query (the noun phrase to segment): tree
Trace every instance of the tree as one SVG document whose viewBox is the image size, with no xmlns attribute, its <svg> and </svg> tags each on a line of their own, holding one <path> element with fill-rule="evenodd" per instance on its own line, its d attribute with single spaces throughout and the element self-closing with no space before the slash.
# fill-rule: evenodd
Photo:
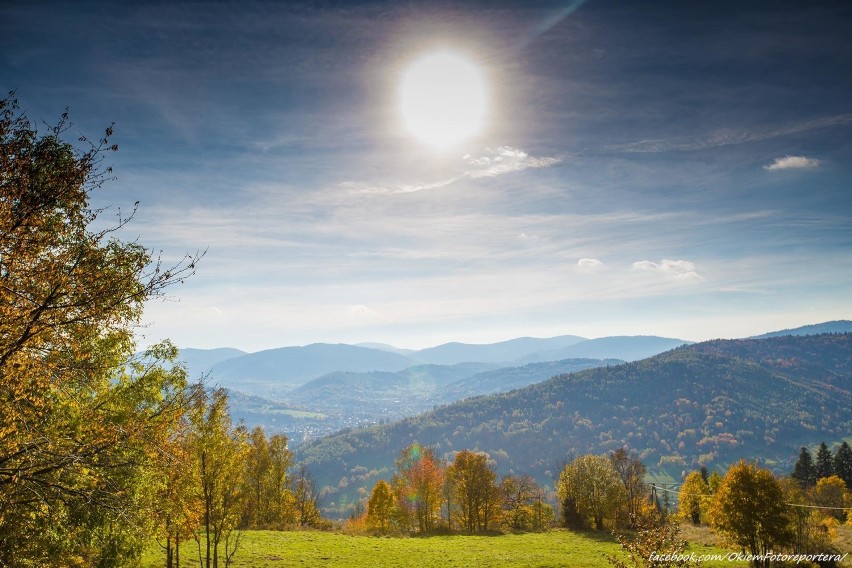
<svg viewBox="0 0 852 568">
<path fill-rule="evenodd" d="M 802 488 L 813 486 L 816 482 L 817 476 L 817 471 L 810 453 L 806 447 L 801 447 L 800 454 L 798 459 L 794 467 L 794 471 L 792 477 L 798 480 Z"/>
<path fill-rule="evenodd" d="M 513 476 L 503 477 L 500 487 L 503 510 L 503 523 L 512 531 L 543 530 L 550 524 L 554 516 L 552 507 L 544 501 L 543 491 L 531 476 L 527 475 Z"/>
<path fill-rule="evenodd" d="M 496 472 L 488 463 L 488 456 L 483 453 L 475 453 L 468 450 L 464 450 L 456 454 L 454 462 L 447 468 L 447 476 L 453 488 L 453 499 L 458 511 L 460 525 L 469 532 L 488 530 L 499 513 L 500 502 L 499 497 L 499 490 L 496 483 Z"/>
<path fill-rule="evenodd" d="M 638 456 L 631 456 L 623 447 L 610 454 L 610 461 L 617 472 L 625 489 L 627 522 L 633 527 L 640 517 L 647 499 L 648 490 L 644 480 L 647 469 Z"/>
<path fill-rule="evenodd" d="M 839 521 L 844 522 L 846 519 L 845 511 L 841 510 L 845 507 L 845 500 L 847 492 L 847 486 L 840 477 L 833 475 L 832 476 L 820 478 L 817 482 L 813 490 L 813 500 L 816 505 L 825 508 L 824 513 L 833 517 Z"/>
<path fill-rule="evenodd" d="M 707 480 L 710 495 L 715 495 L 721 485 L 722 480 L 722 476 L 715 470 L 710 473 Z"/>
<path fill-rule="evenodd" d="M 785 502 L 781 485 L 769 471 L 743 460 L 731 467 L 726 474 L 710 508 L 709 514 L 711 525 L 723 534 L 733 543 L 744 548 L 756 559 L 752 561 L 754 566 L 769 566 L 770 562 L 766 554 L 792 542 L 791 518 Z"/>
<path fill-rule="evenodd" d="M 563 514 L 568 524 L 570 515 L 577 515 L 583 521 L 590 519 L 595 530 L 604 530 L 604 519 L 609 518 L 614 520 L 619 510 L 623 509 L 626 498 L 624 487 L 618 474 L 609 459 L 604 456 L 582 455 L 564 467 L 557 483 L 557 493 L 563 505 Z"/>
<path fill-rule="evenodd" d="M 108 565 L 128 563 L 140 550 L 153 527 L 148 490 L 162 473 L 160 451 L 184 412 L 185 371 L 172 365 L 177 350 L 167 344 L 150 349 L 146 357 L 134 360 L 133 326 L 139 321 L 144 304 L 193 272 L 197 255 L 168 270 L 138 243 L 122 242 L 114 236 L 133 216 L 120 217 L 113 227 L 92 229 L 100 213 L 89 208 L 89 194 L 103 185 L 110 171 L 101 167 L 104 154 L 118 148 L 110 142 L 111 126 L 97 143 L 81 140 L 89 149 L 82 151 L 61 140 L 67 126 L 67 112 L 56 127 L 41 135 L 31 125 L 12 98 L 0 100 L 0 564 L 54 564 L 77 558 L 81 563 Z"/>
<path fill-rule="evenodd" d="M 834 471 L 845 483 L 848 488 L 852 488 L 852 449 L 847 441 L 843 441 L 837 450 L 834 459 Z"/>
<path fill-rule="evenodd" d="M 678 509 L 679 517 L 690 522 L 695 525 L 700 525 L 702 514 L 706 509 L 707 498 L 709 495 L 709 487 L 700 471 L 692 471 L 686 478 L 680 492 Z"/>
<path fill-rule="evenodd" d="M 618 534 L 617 539 L 621 545 L 623 551 L 627 554 L 628 563 L 613 555 L 607 555 L 607 560 L 617 568 L 655 568 L 670 567 L 685 568 L 696 565 L 690 558 L 686 551 L 688 543 L 680 534 L 680 526 L 670 519 L 664 522 L 660 522 L 650 517 L 642 517 L 637 524 L 637 533 L 633 539 Z"/>
<path fill-rule="evenodd" d="M 289 524 L 293 524 L 295 499 L 291 490 L 291 485 L 288 472 L 292 464 L 293 454 L 288 448 L 288 440 L 285 434 L 274 434 L 269 440 L 268 448 L 269 456 L 269 469 L 266 476 L 266 489 L 269 493 L 268 498 L 270 503 L 269 510 L 269 523 L 273 526 L 280 529 Z M 316 508 L 316 499 L 313 504 Z"/>
<path fill-rule="evenodd" d="M 292 478 L 291 487 L 295 522 L 298 526 L 303 527 L 314 526 L 320 521 L 321 517 L 318 505 L 319 494 L 318 493 L 315 480 L 308 471 L 306 465 L 301 464 L 296 475 Z"/>
<path fill-rule="evenodd" d="M 833 528 L 832 523 L 836 523 L 833 518 L 828 518 L 820 511 L 812 508 L 793 506 L 789 507 L 791 539 L 789 550 L 794 554 L 829 554 L 837 552 L 832 543 L 833 537 L 832 532 Z M 798 482 L 793 477 L 780 480 L 785 502 L 790 503 L 804 504 L 810 501 Z"/>
<path fill-rule="evenodd" d="M 415 443 L 402 450 L 396 461 L 396 472 L 393 477 L 393 486 L 400 524 L 409 530 L 416 530 L 423 533 L 433 530 L 440 515 L 440 507 L 445 475 L 445 470 L 430 448 L 425 448 Z"/>
<path fill-rule="evenodd" d="M 202 509 L 200 500 L 196 498 L 195 469 L 186 465 L 192 463 L 193 457 L 192 451 L 188 444 L 190 425 L 188 419 L 184 416 L 178 429 L 162 451 L 167 460 L 164 469 L 165 474 L 161 479 L 156 491 L 154 511 L 161 545 L 166 555 L 166 568 L 175 568 L 180 566 L 181 543 L 194 537 L 202 519 Z"/>
<path fill-rule="evenodd" d="M 249 433 L 248 440 L 249 445 L 245 465 L 245 489 L 246 499 L 241 526 L 255 528 L 260 528 L 269 522 L 271 506 L 269 492 L 267 486 L 267 478 L 270 468 L 270 455 L 268 441 L 262 427 L 258 426 Z"/>
<path fill-rule="evenodd" d="M 196 403 L 191 410 L 190 419 L 193 429 L 190 435 L 189 444 L 194 456 L 197 486 L 203 510 L 203 533 L 197 535 L 199 546 L 199 560 L 205 568 L 219 568 L 219 547 L 224 544 L 224 565 L 228 566 L 238 543 L 238 535 L 233 535 L 234 530 L 238 527 L 242 514 L 245 495 L 243 491 L 245 470 L 244 466 L 249 450 L 246 431 L 242 426 L 233 427 L 228 411 L 227 392 L 221 387 L 209 394 L 205 392 L 196 398 Z M 196 389 L 203 390 L 203 386 L 198 385 Z M 204 549 L 202 553 L 202 538 Z"/>
<path fill-rule="evenodd" d="M 818 448 L 815 465 L 816 471 L 816 479 L 826 478 L 832 476 L 834 473 L 833 457 L 828 447 L 825 442 L 821 442 Z"/>
<path fill-rule="evenodd" d="M 389 485 L 383 480 L 379 480 L 374 487 L 368 502 L 367 513 L 367 522 L 368 526 L 384 533 L 389 529 L 394 505 L 394 501 L 393 494 Z"/>
</svg>

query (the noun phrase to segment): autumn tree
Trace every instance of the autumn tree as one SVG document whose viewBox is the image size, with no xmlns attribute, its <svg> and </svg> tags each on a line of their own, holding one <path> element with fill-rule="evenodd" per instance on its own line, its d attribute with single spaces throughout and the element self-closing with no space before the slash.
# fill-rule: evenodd
<svg viewBox="0 0 852 568">
<path fill-rule="evenodd" d="M 79 563 L 106 565 L 125 564 L 138 554 L 152 527 L 147 488 L 158 483 L 160 451 L 184 411 L 185 371 L 172 365 L 177 350 L 167 345 L 152 348 L 144 359 L 135 359 L 134 329 L 146 302 L 194 271 L 195 257 L 167 270 L 140 243 L 119 241 L 115 233 L 133 217 L 120 215 L 110 228 L 89 205 L 90 194 L 105 183 L 110 169 L 101 167 L 104 154 L 117 148 L 111 141 L 112 127 L 96 142 L 81 138 L 81 150 L 62 140 L 68 125 L 66 114 L 56 127 L 40 134 L 20 110 L 15 99 L 0 100 L 0 565 Z"/>
<path fill-rule="evenodd" d="M 400 524 L 409 530 L 416 530 L 423 533 L 433 530 L 440 515 L 440 508 L 445 475 L 445 470 L 431 448 L 414 443 L 401 451 L 396 461 L 396 471 L 392 482 Z"/>
<path fill-rule="evenodd" d="M 457 508 L 460 525 L 469 532 L 486 531 L 493 527 L 495 519 L 499 516 L 500 506 L 500 493 L 497 484 L 497 475 L 493 468 L 488 462 L 488 456 L 483 453 L 476 453 L 468 450 L 464 450 L 456 454 L 454 461 L 447 469 L 447 475 L 453 488 L 454 502 Z"/>
<path fill-rule="evenodd" d="M 321 519 L 318 503 L 319 495 L 317 488 L 316 481 L 310 473 L 305 465 L 301 464 L 298 469 L 297 473 L 292 477 L 290 489 L 292 496 L 293 519 L 295 524 L 301 527 L 308 527 L 318 524 Z"/>
<path fill-rule="evenodd" d="M 635 536 L 617 535 L 617 539 L 621 546 L 626 558 L 621 558 L 614 555 L 607 555 L 607 561 L 616 568 L 661 568 L 665 567 L 682 568 L 697 566 L 698 562 L 693 562 L 687 552 L 688 542 L 680 535 L 680 526 L 670 518 L 666 521 L 660 522 L 652 516 L 642 516 L 637 523 Z"/>
<path fill-rule="evenodd" d="M 605 518 L 614 521 L 619 511 L 623 509 L 626 499 L 624 486 L 611 461 L 606 456 L 584 455 L 577 458 L 563 468 L 557 483 L 557 493 L 563 506 L 563 515 L 567 520 L 570 515 L 577 515 L 581 521 L 591 520 L 594 530 L 603 530 Z"/>
<path fill-rule="evenodd" d="M 369 498 L 367 509 L 367 523 L 369 527 L 384 533 L 388 531 L 393 512 L 394 504 L 393 492 L 388 484 L 383 480 L 379 480 L 374 487 Z"/>
<path fill-rule="evenodd" d="M 824 514 L 832 516 L 843 523 L 846 519 L 846 515 L 844 510 L 847 491 L 846 485 L 842 479 L 836 475 L 820 478 L 813 489 L 813 500 L 814 504 L 824 508 Z"/>
<path fill-rule="evenodd" d="M 220 547 L 223 547 L 222 564 L 228 565 L 238 543 L 238 535 L 233 533 L 241 519 L 245 497 L 244 489 L 245 461 L 249 451 L 246 431 L 242 426 L 234 427 L 228 412 L 227 392 L 221 388 L 198 397 L 190 412 L 192 428 L 189 445 L 193 454 L 197 488 L 202 507 L 202 531 L 198 534 L 200 563 L 206 568 L 218 568 L 220 564 Z"/>
<path fill-rule="evenodd" d="M 530 475 L 509 476 L 504 476 L 500 484 L 501 498 L 503 510 L 503 521 L 506 527 L 514 531 L 537 530 L 544 530 L 550 525 L 554 516 L 553 508 L 544 500 L 544 491 Z"/>
<path fill-rule="evenodd" d="M 154 493 L 154 516 L 157 526 L 157 537 L 166 556 L 166 568 L 175 568 L 180 566 L 181 544 L 192 539 L 201 523 L 202 515 L 202 504 L 197 498 L 195 470 L 187 465 L 193 461 L 192 451 L 188 444 L 190 424 L 186 415 L 181 421 L 180 426 L 162 449 L 164 457 L 164 473 Z M 195 395 L 200 395 L 202 391 L 198 388 Z"/>
<path fill-rule="evenodd" d="M 709 495 L 709 486 L 702 475 L 700 471 L 692 471 L 686 478 L 681 488 L 679 497 L 678 512 L 679 518 L 686 520 L 695 525 L 699 525 L 708 505 L 707 498 Z"/>
<path fill-rule="evenodd" d="M 646 506 L 648 494 L 648 488 L 644 481 L 646 467 L 638 456 L 631 456 L 626 449 L 620 448 L 610 454 L 609 458 L 620 478 L 625 489 L 625 499 L 627 520 L 629 525 L 634 525 L 642 516 Z"/>
<path fill-rule="evenodd" d="M 732 543 L 742 547 L 756 558 L 753 562 L 753 566 L 769 566 L 769 559 L 765 558 L 766 554 L 786 545 L 792 541 L 791 520 L 788 508 L 785 503 L 782 487 L 771 472 L 746 461 L 740 461 L 728 470 L 716 495 L 709 511 L 710 524 L 725 536 Z"/>
</svg>

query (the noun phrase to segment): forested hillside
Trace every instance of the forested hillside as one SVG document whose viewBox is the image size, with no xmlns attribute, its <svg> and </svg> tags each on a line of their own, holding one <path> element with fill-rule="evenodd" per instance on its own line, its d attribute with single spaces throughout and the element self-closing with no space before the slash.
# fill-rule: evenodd
<svg viewBox="0 0 852 568">
<path fill-rule="evenodd" d="M 361 487 L 368 488 L 380 477 L 387 476 L 397 450 L 414 441 L 433 446 L 439 456 L 466 448 L 488 452 L 501 472 L 529 473 L 543 481 L 552 480 L 562 462 L 579 453 L 601 453 L 625 446 L 638 450 L 647 467 L 662 469 L 679 478 L 681 470 L 701 465 L 723 467 L 744 456 L 783 469 L 801 445 L 820 439 L 835 440 L 848 436 L 852 428 L 850 384 L 852 380 L 852 337 L 847 334 L 708 342 L 684 347 L 642 361 L 563 375 L 513 392 L 471 399 L 388 425 L 334 435 L 305 446 L 299 454 L 325 488 L 325 507 L 343 513 Z"/>
</svg>

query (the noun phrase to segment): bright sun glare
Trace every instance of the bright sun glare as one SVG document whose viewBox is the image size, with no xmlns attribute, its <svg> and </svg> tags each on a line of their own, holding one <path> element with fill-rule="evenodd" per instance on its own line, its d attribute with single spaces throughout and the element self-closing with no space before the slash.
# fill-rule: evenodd
<svg viewBox="0 0 852 568">
<path fill-rule="evenodd" d="M 422 141 L 442 149 L 450 148 L 478 133 L 483 125 L 486 109 L 486 96 L 484 80 L 480 68 L 468 60 L 449 52 L 438 52 L 426 56 L 414 62 L 403 74 L 400 90 L 400 106 L 402 117 L 408 130 Z"/>
</svg>

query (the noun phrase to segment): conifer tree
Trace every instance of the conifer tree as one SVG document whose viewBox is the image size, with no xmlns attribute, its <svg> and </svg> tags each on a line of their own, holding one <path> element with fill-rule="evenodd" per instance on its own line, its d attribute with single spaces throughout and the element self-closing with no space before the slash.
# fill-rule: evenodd
<svg viewBox="0 0 852 568">
<path fill-rule="evenodd" d="M 794 471 L 792 477 L 799 481 L 800 486 L 804 488 L 813 486 L 816 482 L 817 472 L 811 455 L 806 447 L 801 447 L 800 454 L 798 459 L 794 467 Z"/>
<path fill-rule="evenodd" d="M 829 477 L 834 474 L 833 457 L 828 447 L 825 442 L 821 442 L 816 455 L 816 480 Z"/>
<path fill-rule="evenodd" d="M 838 448 L 834 458 L 834 471 L 845 483 L 848 489 L 852 489 L 852 447 L 844 440 Z"/>
</svg>

